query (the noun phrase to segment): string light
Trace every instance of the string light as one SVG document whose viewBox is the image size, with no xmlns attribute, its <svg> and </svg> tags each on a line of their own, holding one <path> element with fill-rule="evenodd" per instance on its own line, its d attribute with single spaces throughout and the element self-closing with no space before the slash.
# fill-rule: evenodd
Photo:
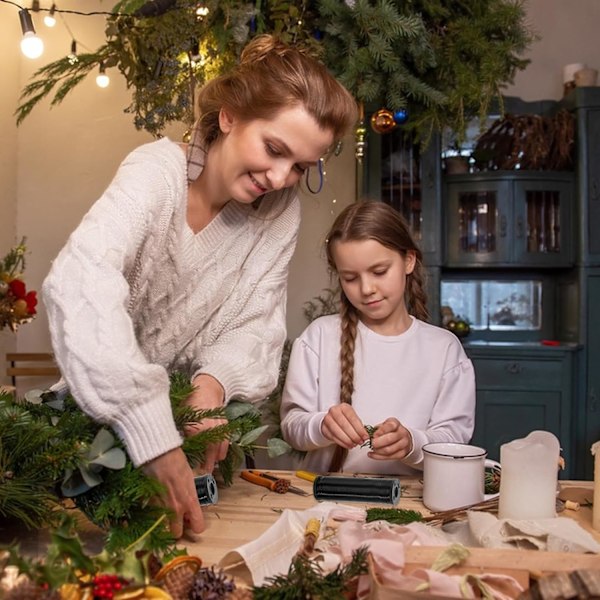
<svg viewBox="0 0 600 600">
<path fill-rule="evenodd" d="M 201 21 L 206 16 L 210 13 L 208 7 L 201 5 L 199 5 L 196 9 L 196 15 L 197 19 Z"/>
<path fill-rule="evenodd" d="M 20 44 L 22 52 L 26 57 L 33 59 L 38 58 L 42 55 L 44 48 L 43 41 L 36 34 L 31 16 L 28 10 L 24 8 L 19 10 L 19 15 L 23 36 Z"/>
<path fill-rule="evenodd" d="M 69 62 L 72 66 L 78 62 L 77 51 L 77 43 L 75 39 L 73 39 L 71 43 L 70 53 L 67 56 Z"/>
<path fill-rule="evenodd" d="M 56 5 L 53 3 L 48 14 L 44 17 L 44 22 L 46 26 L 51 28 L 55 26 L 56 24 L 56 19 L 54 15 L 54 14 L 56 10 Z"/>
<path fill-rule="evenodd" d="M 105 88 L 109 85 L 110 81 L 109 77 L 106 73 L 104 63 L 101 63 L 99 69 L 99 73 L 96 78 L 96 84 L 101 88 Z"/>
</svg>

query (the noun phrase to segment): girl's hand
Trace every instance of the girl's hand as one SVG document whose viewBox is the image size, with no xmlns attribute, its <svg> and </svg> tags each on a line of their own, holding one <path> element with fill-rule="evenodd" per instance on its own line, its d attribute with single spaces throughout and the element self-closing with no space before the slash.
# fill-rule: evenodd
<svg viewBox="0 0 600 600">
<path fill-rule="evenodd" d="M 369 437 L 362 422 L 351 405 L 346 403 L 342 403 L 331 407 L 325 417 L 321 425 L 321 430 L 324 436 L 332 442 L 347 449 L 351 449 L 362 444 L 369 439 Z"/>
<path fill-rule="evenodd" d="M 198 410 L 202 410 L 222 407 L 224 403 L 224 390 L 220 383 L 210 375 L 202 374 L 194 379 L 193 384 L 195 389 L 188 399 L 187 404 Z M 211 474 L 213 472 L 216 462 L 226 459 L 229 445 L 228 439 L 221 442 L 209 445 L 206 450 L 204 464 L 199 468 L 199 472 L 207 473 Z M 190 436 L 222 424 L 227 423 L 226 419 L 206 419 L 201 422 L 186 429 L 186 435 Z"/>
<path fill-rule="evenodd" d="M 372 449 L 367 455 L 374 460 L 384 460 L 401 459 L 407 456 L 412 450 L 412 437 L 409 431 L 395 418 L 389 418 L 379 425 L 373 435 L 372 442 Z"/>
<path fill-rule="evenodd" d="M 165 492 L 158 500 L 161 504 L 173 512 L 170 523 L 171 532 L 175 538 L 180 538 L 183 534 L 184 526 L 189 527 L 194 533 L 201 533 L 205 528 L 204 518 L 198 499 L 194 481 L 194 475 L 181 448 L 176 448 L 161 455 L 142 466 L 142 470 L 149 476 L 157 480 L 165 486 Z"/>
</svg>

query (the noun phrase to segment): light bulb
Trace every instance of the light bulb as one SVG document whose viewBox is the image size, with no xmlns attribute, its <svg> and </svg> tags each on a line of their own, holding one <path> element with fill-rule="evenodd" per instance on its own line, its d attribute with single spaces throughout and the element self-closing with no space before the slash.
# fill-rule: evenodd
<svg viewBox="0 0 600 600">
<path fill-rule="evenodd" d="M 26 32 L 23 37 L 20 44 L 22 53 L 28 58 L 32 59 L 39 58 L 42 54 L 44 49 L 44 45 L 42 40 L 33 32 Z"/>
<path fill-rule="evenodd" d="M 101 88 L 105 88 L 109 85 L 110 81 L 110 77 L 106 74 L 104 65 L 102 63 L 100 66 L 99 73 L 96 78 L 96 84 Z"/>
<path fill-rule="evenodd" d="M 43 41 L 36 35 L 32 20 L 28 10 L 22 8 L 19 12 L 19 17 L 23 34 L 23 37 L 21 41 L 21 50 L 26 57 L 33 59 L 38 58 L 43 52 L 44 48 Z"/>
<path fill-rule="evenodd" d="M 44 22 L 47 27 L 54 27 L 56 23 L 56 19 L 54 15 L 56 8 L 55 4 L 53 3 L 49 12 L 44 18 Z"/>
<path fill-rule="evenodd" d="M 79 60 L 77 56 L 77 43 L 75 39 L 73 39 L 71 43 L 71 50 L 67 57 L 69 64 L 72 65 L 76 64 Z"/>
</svg>

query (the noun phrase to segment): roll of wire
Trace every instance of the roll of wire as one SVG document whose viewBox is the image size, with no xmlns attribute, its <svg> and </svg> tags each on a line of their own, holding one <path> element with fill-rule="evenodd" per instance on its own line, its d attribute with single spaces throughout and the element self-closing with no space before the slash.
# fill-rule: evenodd
<svg viewBox="0 0 600 600">
<path fill-rule="evenodd" d="M 396 505 L 399 501 L 401 489 L 399 480 L 390 478 L 359 477 L 317 476 L 313 483 L 313 491 L 315 499 L 320 500 L 347 501 L 354 501 L 370 503 L 385 503 Z"/>
<path fill-rule="evenodd" d="M 209 474 L 195 477 L 194 480 L 200 505 L 207 505 L 216 504 L 218 501 L 218 488 L 215 480 L 213 476 Z"/>
</svg>

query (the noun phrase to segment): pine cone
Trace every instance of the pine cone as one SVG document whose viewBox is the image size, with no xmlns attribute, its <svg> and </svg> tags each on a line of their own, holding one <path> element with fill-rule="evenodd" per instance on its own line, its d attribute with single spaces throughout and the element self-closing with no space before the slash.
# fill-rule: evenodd
<svg viewBox="0 0 600 600">
<path fill-rule="evenodd" d="M 227 595 L 236 589 L 235 583 L 226 576 L 223 571 L 215 572 L 214 566 L 210 568 L 202 568 L 196 573 L 194 582 L 189 596 L 189 600 L 221 600 L 225 599 Z"/>
</svg>

